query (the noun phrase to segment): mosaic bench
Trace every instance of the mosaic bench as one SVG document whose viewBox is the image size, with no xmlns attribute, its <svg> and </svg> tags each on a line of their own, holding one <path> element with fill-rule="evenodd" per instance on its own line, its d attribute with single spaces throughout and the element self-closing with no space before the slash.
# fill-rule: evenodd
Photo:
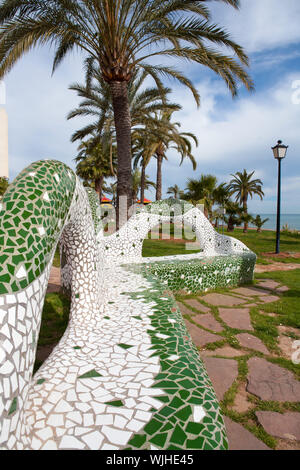
<svg viewBox="0 0 300 470">
<path fill-rule="evenodd" d="M 148 216 L 146 213 L 136 214 L 119 232 L 105 239 L 101 228 L 99 206 L 94 192 L 85 190 L 75 174 L 65 165 L 56 161 L 39 161 L 22 171 L 6 192 L 0 204 L 0 441 L 1 449 L 224 449 L 228 447 L 223 419 L 212 385 L 197 351 L 190 338 L 172 294 L 165 291 L 169 276 L 163 267 L 158 278 L 141 264 L 142 230 L 133 224 Z M 43 305 L 53 258 L 59 240 L 62 258 L 62 285 L 72 295 L 69 324 L 60 342 L 33 377 L 33 370 Z M 207 244 L 203 238 L 202 216 L 191 212 L 191 206 L 186 215 L 195 226 L 205 252 L 214 256 L 222 249 L 220 243 L 224 240 L 226 250 L 236 242 L 216 237 Z M 237 242 L 240 258 L 251 253 Z M 161 215 L 158 207 L 158 214 L 153 214 L 152 225 Z M 158 264 L 148 262 L 150 268 Z M 160 267 L 170 262 L 164 260 Z"/>
</svg>

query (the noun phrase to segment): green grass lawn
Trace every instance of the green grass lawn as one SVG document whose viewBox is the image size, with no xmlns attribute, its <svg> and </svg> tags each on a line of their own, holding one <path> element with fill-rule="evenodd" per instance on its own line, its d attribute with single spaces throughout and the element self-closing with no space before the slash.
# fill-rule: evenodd
<svg viewBox="0 0 300 470">
<path fill-rule="evenodd" d="M 185 254 L 189 254 L 199 252 L 199 250 L 186 250 L 185 242 L 175 242 L 171 240 L 154 240 L 146 239 L 143 244 L 142 257 L 154 257 L 174 255 Z"/>
<path fill-rule="evenodd" d="M 276 231 L 269 231 L 265 230 L 259 233 L 255 230 L 249 230 L 248 233 L 243 233 L 243 229 L 235 229 L 234 232 L 223 232 L 227 235 L 232 236 L 240 240 L 253 251 L 257 254 L 260 260 L 263 260 L 262 253 L 271 252 L 275 252 L 276 235 Z M 292 233 L 282 232 L 280 238 L 280 248 L 281 252 L 291 253 L 300 253 L 300 235 L 296 233 Z M 300 263 L 300 259 L 294 258 L 292 256 L 289 258 L 272 258 L 272 256 L 268 256 L 268 258 L 281 262 L 287 262 Z"/>
<path fill-rule="evenodd" d="M 259 233 L 254 230 L 249 230 L 248 233 L 243 233 L 242 229 L 235 229 L 233 233 L 224 231 L 224 234 L 237 238 L 243 242 L 253 251 L 258 255 L 258 264 L 269 264 L 270 260 L 285 263 L 300 263 L 300 258 L 296 258 L 292 256 L 293 253 L 300 253 L 300 235 L 296 233 L 292 233 L 282 232 L 280 246 L 281 252 L 291 253 L 290 257 L 282 258 L 276 258 L 271 255 L 263 256 L 262 253 L 271 252 L 275 251 L 276 232 L 266 230 Z M 152 239 L 149 231 L 148 238 L 144 240 L 142 256 L 147 257 L 165 256 L 181 254 L 187 254 L 199 252 L 199 250 L 186 250 L 185 242 L 192 242 L 196 240 L 191 230 L 188 226 L 182 234 L 182 240 L 173 241 L 174 230 L 174 226 L 172 223 L 169 230 L 171 239 L 161 239 L 161 229 L 155 228 L 152 233 L 157 238 L 160 232 L 160 239 Z M 60 265 L 59 249 L 57 248 L 52 266 L 59 267 Z M 167 224 L 163 224 L 165 229 L 165 233 L 168 233 Z M 221 228 L 218 232 L 221 233 Z"/>
<path fill-rule="evenodd" d="M 69 299 L 61 293 L 48 293 L 45 297 L 44 305 L 42 315 L 42 319 L 38 342 L 38 350 L 44 347 L 57 344 L 63 335 L 68 324 L 69 319 L 70 303 Z M 38 369 L 42 363 L 42 362 L 37 359 L 34 366 L 34 372 Z"/>
<path fill-rule="evenodd" d="M 253 251 L 258 255 L 258 264 L 268 264 L 270 260 L 276 260 L 277 262 L 290 263 L 300 263 L 300 258 L 293 258 L 292 253 L 300 253 L 300 235 L 296 233 L 281 233 L 281 241 L 280 246 L 281 252 L 291 253 L 291 257 L 283 258 L 276 258 L 269 255 L 266 257 L 261 254 L 275 251 L 276 232 L 266 230 L 259 233 L 255 230 L 249 230 L 248 233 L 243 233 L 243 229 L 235 229 L 234 232 L 228 232 L 224 231 L 224 235 L 228 235 L 236 238 L 240 240 Z M 174 243 L 173 240 L 155 240 L 147 238 L 144 242 L 142 255 L 146 257 L 149 256 L 163 256 L 179 254 L 186 254 L 194 252 L 185 250 L 185 244 L 183 241 Z M 190 242 L 196 240 L 186 239 L 183 235 L 183 238 Z M 173 234 L 173 228 L 171 227 L 170 233 Z"/>
<path fill-rule="evenodd" d="M 273 411 L 281 413 L 290 412 L 300 412 L 300 402 L 263 401 L 254 395 L 247 394 L 247 399 L 250 403 L 248 410 L 238 411 L 232 407 L 236 401 L 236 397 L 240 390 L 246 390 L 248 371 L 248 360 L 253 357 L 261 357 L 294 373 L 296 378 L 300 379 L 300 365 L 293 362 L 291 358 L 283 357 L 279 344 L 280 326 L 292 327 L 299 330 L 296 335 L 293 330 L 283 334 L 290 337 L 292 341 L 300 337 L 300 269 L 285 272 L 269 272 L 255 275 L 255 281 L 262 279 L 272 279 L 288 287 L 289 291 L 280 294 L 279 300 L 269 303 L 259 303 L 250 309 L 251 322 L 254 329 L 252 334 L 261 340 L 267 347 L 270 352 L 266 356 L 260 352 L 248 349 L 240 356 L 235 358 L 238 364 L 238 376 L 227 391 L 220 403 L 223 413 L 234 421 L 239 423 L 270 447 L 275 449 L 278 443 L 277 439 L 267 433 L 262 427 L 258 421 L 255 413 L 260 410 L 267 411 Z M 232 328 L 222 322 L 224 330 L 219 333 L 220 340 L 206 346 L 206 350 L 214 350 L 226 345 L 238 350 L 240 349 L 236 336 L 241 330 Z M 184 304 L 192 312 L 201 316 L 197 310 L 187 303 L 191 298 L 195 298 L 201 303 L 210 307 L 212 314 L 216 320 L 222 321 L 217 307 L 206 304 L 201 295 L 192 294 L 186 295 L 182 294 L 176 294 L 176 299 Z M 193 320 L 193 316 L 186 313 L 182 317 L 198 326 Z M 216 289 L 217 292 L 232 295 L 231 289 Z M 253 297 L 253 306 L 260 299 Z M 266 314 L 274 312 L 275 316 L 270 316 Z M 230 308 L 241 308 L 238 306 Z M 217 357 L 222 358 L 222 354 Z"/>
</svg>

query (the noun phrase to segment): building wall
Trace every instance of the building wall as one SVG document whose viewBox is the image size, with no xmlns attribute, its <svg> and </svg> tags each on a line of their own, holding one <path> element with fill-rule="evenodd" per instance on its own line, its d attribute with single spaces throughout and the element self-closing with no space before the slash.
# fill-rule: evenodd
<svg viewBox="0 0 300 470">
<path fill-rule="evenodd" d="M 2 107 L 0 107 L 0 177 L 2 176 L 9 177 L 8 162 L 8 121 L 7 114 L 6 110 Z"/>
</svg>

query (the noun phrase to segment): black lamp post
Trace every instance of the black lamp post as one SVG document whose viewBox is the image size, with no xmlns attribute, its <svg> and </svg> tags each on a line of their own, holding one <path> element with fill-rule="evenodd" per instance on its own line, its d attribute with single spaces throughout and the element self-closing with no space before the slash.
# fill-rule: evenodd
<svg viewBox="0 0 300 470">
<path fill-rule="evenodd" d="M 285 157 L 287 152 L 288 146 L 283 145 L 281 140 L 279 140 L 276 146 L 272 147 L 274 158 L 278 160 L 278 183 L 277 206 L 277 216 L 276 239 L 276 254 L 280 253 L 280 219 L 281 197 L 281 162 Z"/>
</svg>

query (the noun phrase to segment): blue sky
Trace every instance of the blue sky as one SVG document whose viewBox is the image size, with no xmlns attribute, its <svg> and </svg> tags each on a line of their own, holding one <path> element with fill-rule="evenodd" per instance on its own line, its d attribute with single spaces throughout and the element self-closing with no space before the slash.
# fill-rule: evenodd
<svg viewBox="0 0 300 470">
<path fill-rule="evenodd" d="M 201 94 L 201 107 L 197 109 L 192 96 L 188 90 L 174 82 L 167 84 L 173 88 L 172 100 L 181 104 L 183 109 L 175 115 L 176 120 L 181 122 L 181 130 L 195 132 L 199 141 L 199 147 L 194 151 L 198 164 L 196 172 L 187 160 L 180 168 L 178 155 L 173 151 L 168 152 L 168 159 L 163 168 L 163 188 L 165 193 L 168 186 L 177 184 L 184 190 L 188 178 L 198 177 L 202 173 L 214 173 L 220 182 L 229 181 L 230 174 L 240 170 L 255 171 L 255 176 L 261 178 L 264 184 L 265 197 L 262 203 L 257 197 L 248 203 L 252 213 L 276 213 L 277 162 L 272 158 L 271 147 L 281 138 L 289 147 L 287 158 L 283 163 L 282 182 L 282 210 L 286 213 L 300 213 L 300 131 L 300 4 L 299 0 L 285 0 L 283 8 L 281 0 L 241 0 L 242 9 L 238 12 L 218 2 L 211 2 L 213 21 L 226 28 L 235 40 L 244 47 L 251 60 L 250 72 L 255 82 L 256 92 L 251 94 L 242 89 L 239 98 L 233 100 L 222 81 L 199 65 L 174 64 L 188 74 Z M 67 121 L 65 115 L 79 103 L 75 93 L 67 89 L 73 81 L 82 81 L 82 57 L 74 52 L 51 77 L 52 53 L 48 48 L 34 50 L 20 61 L 5 79 L 7 94 L 7 110 L 9 118 L 9 151 L 10 179 L 14 178 L 22 169 L 33 161 L 43 158 L 52 158 L 63 161 L 74 168 L 73 159 L 76 155 L 77 144 L 70 144 L 70 135 L 88 121 L 83 119 Z M 154 181 L 156 171 L 154 162 L 148 166 L 147 172 Z M 146 195 L 152 199 L 155 193 L 151 192 Z"/>
</svg>

